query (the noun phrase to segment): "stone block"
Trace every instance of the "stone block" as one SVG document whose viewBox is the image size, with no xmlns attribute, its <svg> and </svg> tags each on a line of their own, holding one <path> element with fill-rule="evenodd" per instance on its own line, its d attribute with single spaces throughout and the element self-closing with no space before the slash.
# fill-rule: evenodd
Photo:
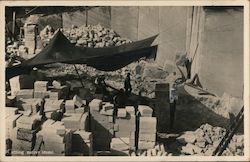
<svg viewBox="0 0 250 162">
<path fill-rule="evenodd" d="M 118 124 L 114 124 L 114 130 L 115 132 L 119 131 L 119 125 Z"/>
<path fill-rule="evenodd" d="M 204 138 L 205 139 L 207 143 L 212 144 L 213 142 L 210 137 L 211 136 L 205 135 Z"/>
<path fill-rule="evenodd" d="M 82 129 L 80 130 L 85 130 L 87 125 L 87 120 L 88 114 L 86 113 L 82 114 L 67 114 L 63 117 L 62 122 L 63 122 L 66 129 L 77 130 Z"/>
<path fill-rule="evenodd" d="M 17 139 L 22 140 L 28 141 L 30 142 L 34 141 L 36 136 L 36 131 L 38 130 L 30 130 L 19 128 L 17 131 Z"/>
<path fill-rule="evenodd" d="M 135 136 L 135 131 L 131 131 L 133 132 L 130 132 L 129 143 L 130 148 L 132 148 L 136 147 L 136 142 L 135 144 L 136 137 L 135 139 L 136 134 Z"/>
<path fill-rule="evenodd" d="M 21 102 L 18 102 L 18 106 L 20 106 L 19 108 L 22 110 L 26 111 L 30 109 L 29 107 L 29 109 L 25 109 L 25 107 L 23 107 L 23 104 L 27 104 L 31 106 L 31 110 L 34 114 L 38 112 L 43 105 L 41 104 L 43 104 L 43 100 L 38 98 L 33 98 L 31 99 L 23 99 L 19 101 Z"/>
<path fill-rule="evenodd" d="M 196 140 L 196 142 L 206 142 L 206 139 L 203 137 L 197 137 Z"/>
<path fill-rule="evenodd" d="M 196 135 L 196 136 L 203 137 L 205 134 L 203 130 L 199 128 L 195 131 Z"/>
<path fill-rule="evenodd" d="M 93 137 L 92 134 L 92 132 L 82 131 L 84 130 L 77 130 L 79 131 L 75 131 L 73 134 L 73 136 L 72 140 L 77 140 L 75 139 L 87 142 L 91 142 Z"/>
<path fill-rule="evenodd" d="M 7 117 L 12 115 L 16 115 L 18 112 L 18 108 L 16 107 L 5 107 L 5 116 Z"/>
<path fill-rule="evenodd" d="M 193 155 L 194 154 L 200 154 L 202 151 L 203 150 L 199 147 L 195 145 L 189 143 L 185 146 L 183 146 L 181 152 L 187 154 Z"/>
<path fill-rule="evenodd" d="M 117 112 L 117 117 L 120 118 L 126 118 L 127 116 L 127 112 L 125 108 L 119 108 Z"/>
<path fill-rule="evenodd" d="M 75 105 L 73 100 L 66 100 L 65 103 L 65 108 L 66 112 L 70 112 L 68 111 L 72 112 L 72 110 L 75 110 Z"/>
<path fill-rule="evenodd" d="M 135 115 L 135 110 L 134 106 L 126 106 L 125 108 L 128 114 L 129 113 L 131 115 Z"/>
<path fill-rule="evenodd" d="M 112 110 L 114 109 L 114 105 L 110 103 L 105 103 L 107 104 L 104 104 L 102 109 L 105 111 Z"/>
<path fill-rule="evenodd" d="M 28 103 L 23 103 L 22 106 L 23 110 L 26 111 L 32 111 L 32 105 Z"/>
<path fill-rule="evenodd" d="M 113 123 L 114 119 L 113 121 L 113 116 L 109 116 L 108 119 L 109 123 Z"/>
<path fill-rule="evenodd" d="M 48 112 L 55 111 L 59 110 L 63 108 L 63 100 L 52 100 L 49 99 L 45 100 L 44 108 L 44 112 Z"/>
<path fill-rule="evenodd" d="M 62 136 L 66 134 L 66 130 L 64 128 L 62 129 L 57 129 L 56 132 L 57 135 Z"/>
<path fill-rule="evenodd" d="M 54 80 L 52 83 L 53 87 L 56 89 L 62 88 L 61 87 L 61 83 L 58 81 Z"/>
<path fill-rule="evenodd" d="M 138 141 L 138 149 L 142 150 L 146 150 L 154 148 L 155 144 L 155 142 L 149 141 Z"/>
<path fill-rule="evenodd" d="M 75 111 L 75 113 L 77 113 L 81 114 L 86 112 L 86 108 L 84 107 L 79 107 L 81 108 L 76 108 Z"/>
<path fill-rule="evenodd" d="M 138 111 L 139 111 L 141 116 L 144 117 L 152 117 L 153 110 L 151 110 L 153 109 L 148 106 L 143 105 L 139 105 L 138 107 Z"/>
<path fill-rule="evenodd" d="M 37 91 L 41 92 L 42 91 L 47 91 L 48 89 L 48 81 L 36 81 L 34 84 L 34 91 L 36 92 Z"/>
<path fill-rule="evenodd" d="M 79 96 L 75 95 L 73 98 L 74 105 L 79 108 L 83 105 L 82 100 Z"/>
<path fill-rule="evenodd" d="M 81 117 L 79 127 L 80 130 L 84 130 L 87 131 L 88 127 L 88 113 L 84 113 Z"/>
<path fill-rule="evenodd" d="M 186 131 L 184 134 L 177 138 L 177 141 L 183 144 L 188 143 L 189 143 L 193 144 L 195 142 L 197 138 L 195 132 L 190 131 Z"/>
<path fill-rule="evenodd" d="M 49 98 L 49 92 L 47 91 L 35 91 L 34 94 L 34 98 L 41 98 L 39 99 Z"/>
<path fill-rule="evenodd" d="M 139 132 L 139 140 L 142 141 L 151 141 L 155 142 L 156 140 L 156 133 L 147 133 Z"/>
<path fill-rule="evenodd" d="M 125 137 L 129 137 L 130 133 L 129 131 L 124 131 L 118 130 L 120 131 L 115 132 L 115 137 L 118 138 Z M 119 128 L 120 128 L 120 127 L 119 126 Z"/>
<path fill-rule="evenodd" d="M 17 91 L 16 95 L 16 99 L 17 101 L 21 99 L 28 99 L 33 98 L 34 93 L 33 89 L 22 89 L 18 91 Z"/>
<path fill-rule="evenodd" d="M 212 155 L 216 148 L 215 147 L 211 147 L 207 149 L 204 154 L 207 156 L 212 156 Z"/>
<path fill-rule="evenodd" d="M 49 98 L 52 100 L 58 100 L 62 98 L 61 95 L 62 97 L 61 92 L 60 90 L 52 90 L 50 91 L 49 92 Z"/>
<path fill-rule="evenodd" d="M 32 151 L 35 143 L 34 142 L 34 141 L 31 142 L 22 140 L 16 139 L 14 143 L 13 141 L 12 150 L 13 151 L 21 151 L 19 150 L 24 151 Z"/>
<path fill-rule="evenodd" d="M 105 111 L 103 108 L 100 112 L 101 115 L 112 116 L 113 116 L 114 111 L 115 110 L 111 109 Z"/>
<path fill-rule="evenodd" d="M 181 148 L 181 152 L 185 154 L 192 155 L 194 154 L 194 152 L 192 148 L 190 147 L 184 146 Z"/>
<path fill-rule="evenodd" d="M 12 128 L 16 127 L 17 121 L 22 115 L 23 114 L 14 114 L 16 115 L 12 115 L 8 116 L 5 120 L 6 120 L 6 128 L 10 129 L 14 129 Z"/>
<path fill-rule="evenodd" d="M 34 80 L 31 76 L 30 78 L 30 75 L 19 75 L 14 77 L 13 77 L 10 79 L 9 79 L 11 91 L 11 95 L 14 96 L 16 96 L 16 94 L 19 90 L 24 89 L 30 89 L 34 87 Z"/>
<path fill-rule="evenodd" d="M 139 120 L 139 132 L 143 133 L 141 132 L 148 133 L 146 132 L 151 133 L 155 133 L 156 131 L 156 124 L 157 122 L 155 117 L 140 117 Z"/>
<path fill-rule="evenodd" d="M 28 129 L 29 130 L 33 130 L 35 126 L 34 124 L 18 123 L 18 121 L 16 126 L 19 128 Z"/>
<path fill-rule="evenodd" d="M 206 142 L 196 142 L 195 145 L 201 148 L 205 148 L 206 146 Z"/>
<path fill-rule="evenodd" d="M 80 125 L 80 122 L 82 114 L 67 114 L 67 116 L 64 116 L 62 120 L 62 123 L 63 121 L 66 129 L 78 130 Z"/>
<path fill-rule="evenodd" d="M 90 109 L 92 112 L 92 110 L 96 111 L 100 111 L 100 110 L 102 106 L 102 100 L 97 99 L 93 99 L 89 104 Z"/>
<path fill-rule="evenodd" d="M 53 112 L 54 111 L 48 111 L 50 112 L 45 112 L 45 117 L 48 119 L 52 119 L 52 116 L 51 116 Z"/>
<path fill-rule="evenodd" d="M 112 138 L 110 146 L 111 149 L 116 150 L 122 151 L 127 150 L 129 150 L 129 138 L 125 137 L 121 138 Z"/>
<path fill-rule="evenodd" d="M 130 119 L 126 119 L 120 118 L 115 119 L 115 125 L 118 125 L 119 130 L 116 131 L 116 127 L 115 129 L 116 133 L 115 131 L 115 137 L 128 137 L 130 136 L 130 132 L 133 131 L 135 131 L 136 127 L 136 125 L 135 116 L 131 116 L 131 118 Z"/>
</svg>

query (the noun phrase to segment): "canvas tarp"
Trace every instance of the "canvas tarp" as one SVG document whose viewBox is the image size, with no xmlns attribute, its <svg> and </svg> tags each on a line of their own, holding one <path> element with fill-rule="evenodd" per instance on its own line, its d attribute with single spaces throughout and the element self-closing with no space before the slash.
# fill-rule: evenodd
<svg viewBox="0 0 250 162">
<path fill-rule="evenodd" d="M 157 46 L 150 46 L 157 36 L 158 35 L 139 41 L 118 46 L 107 47 L 101 48 L 88 48 L 76 47 L 65 37 L 61 31 L 58 31 L 47 46 L 39 53 L 34 57 L 30 59 L 23 62 L 23 63 L 16 66 L 6 68 L 6 77 L 10 78 L 16 75 L 29 72 L 33 67 L 37 67 L 42 66 L 48 64 L 56 63 L 61 62 L 59 63 L 80 64 L 86 64 L 95 68 L 99 70 L 106 71 L 113 71 L 121 68 L 143 57 L 148 58 L 153 56 L 155 58 L 156 53 L 157 49 Z"/>
</svg>

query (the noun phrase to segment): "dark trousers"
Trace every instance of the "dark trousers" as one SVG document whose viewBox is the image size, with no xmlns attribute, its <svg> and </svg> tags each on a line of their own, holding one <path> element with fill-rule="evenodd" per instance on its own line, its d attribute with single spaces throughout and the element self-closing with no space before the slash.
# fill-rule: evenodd
<svg viewBox="0 0 250 162">
<path fill-rule="evenodd" d="M 173 129 L 175 117 L 176 104 L 176 100 L 175 99 L 173 103 L 170 103 L 170 129 Z"/>
</svg>

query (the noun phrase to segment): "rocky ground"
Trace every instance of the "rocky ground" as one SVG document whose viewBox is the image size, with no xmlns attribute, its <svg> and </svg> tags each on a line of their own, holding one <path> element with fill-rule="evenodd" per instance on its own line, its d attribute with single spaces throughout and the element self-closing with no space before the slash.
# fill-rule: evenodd
<svg viewBox="0 0 250 162">
<path fill-rule="evenodd" d="M 176 114 L 179 121 L 176 122 L 176 127 L 181 129 L 177 130 L 177 135 L 173 138 L 169 137 L 168 134 L 160 134 L 158 135 L 165 145 L 166 151 L 163 156 L 182 155 L 203 155 L 207 156 L 211 155 L 222 138 L 225 132 L 229 122 L 228 117 L 229 119 L 228 112 L 229 112 L 228 105 L 232 105 L 230 107 L 241 104 L 242 100 L 230 96 L 225 94 L 221 97 L 210 95 L 199 94 L 200 91 L 188 86 L 184 87 L 185 92 L 180 92 L 180 100 L 178 101 Z M 149 98 L 154 98 L 154 87 L 155 83 L 164 83 L 172 76 L 163 71 L 160 67 L 153 63 L 149 63 L 143 60 L 131 64 L 115 72 L 104 72 L 82 65 L 78 65 L 76 66 L 81 76 L 84 76 L 85 80 L 94 81 L 95 77 L 102 75 L 106 75 L 106 82 L 118 89 L 123 87 L 123 83 L 126 73 L 130 72 L 133 90 L 133 93 L 138 94 L 139 91 L 143 91 L 143 95 Z M 228 148 L 224 151 L 223 155 L 243 155 L 244 146 L 243 143 L 244 139 L 241 131 L 239 134 L 234 136 Z M 76 73 L 72 65 L 68 66 L 57 65 L 57 68 L 50 68 L 48 74 L 67 75 L 71 74 L 77 78 Z M 155 149 L 148 151 L 131 153 L 131 156 L 147 156 L 147 154 L 155 154 Z M 192 119 L 190 120 L 185 117 L 188 113 Z M 189 110 L 185 109 L 188 105 Z M 157 155 L 159 150 L 156 151 Z M 160 151 L 159 154 L 163 154 Z"/>
</svg>

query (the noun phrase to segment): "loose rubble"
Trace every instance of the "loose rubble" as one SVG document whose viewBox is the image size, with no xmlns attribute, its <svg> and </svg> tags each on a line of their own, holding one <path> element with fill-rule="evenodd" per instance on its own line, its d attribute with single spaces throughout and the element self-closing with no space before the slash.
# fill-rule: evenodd
<svg viewBox="0 0 250 162">
<path fill-rule="evenodd" d="M 103 47 L 117 46 L 128 43 L 131 43 L 130 39 L 122 38 L 112 29 L 105 28 L 98 24 L 99 25 L 94 25 L 82 26 L 78 27 L 74 25 L 72 25 L 71 29 L 64 29 L 63 32 L 69 40 L 77 46 L 86 47 L 102 48 Z"/>
<path fill-rule="evenodd" d="M 53 37 L 57 30 L 61 30 L 66 36 L 70 41 L 72 43 L 80 47 L 99 48 L 123 45 L 121 44 L 131 43 L 132 41 L 126 38 L 121 37 L 112 29 L 105 28 L 100 25 L 101 24 L 95 25 L 82 26 L 78 27 L 72 24 L 72 28 L 68 29 L 59 29 L 55 30 L 54 28 L 49 25 L 45 26 L 45 28 L 41 30 L 39 34 L 37 33 L 37 29 L 35 24 L 31 22 L 27 22 L 25 27 L 24 34 L 24 40 L 17 42 L 9 42 L 6 46 L 6 67 L 11 66 L 16 59 L 15 58 L 19 56 L 22 58 L 26 59 L 30 58 L 34 56 L 42 50 L 49 42 Z"/>
<path fill-rule="evenodd" d="M 224 128 L 218 127 L 214 127 L 208 124 L 203 124 L 197 130 L 193 131 L 188 131 L 183 134 L 177 138 L 177 140 L 182 146 L 180 149 L 182 155 L 193 155 L 210 156 L 212 155 L 216 148 L 219 144 L 224 135 L 225 135 L 226 131 Z M 234 135 L 234 136 L 228 147 L 223 153 L 223 155 L 228 156 L 232 155 L 235 156 L 235 155 L 240 156 L 244 155 L 243 149 L 244 147 L 244 136 L 242 135 Z"/>
<path fill-rule="evenodd" d="M 76 45 L 76 46 L 94 48 L 100 48 L 114 46 L 118 46 L 124 44 L 133 42 L 129 40 L 130 39 L 120 37 L 113 29 L 104 28 L 99 23 L 98 25 L 94 25 L 82 26 L 78 27 L 74 25 L 69 29 L 61 29 L 66 37 L 70 40 L 70 42 Z M 40 33 L 41 40 L 45 43 L 48 43 L 49 41 L 53 36 L 55 31 L 52 27 L 48 25 L 43 29 Z"/>
</svg>

